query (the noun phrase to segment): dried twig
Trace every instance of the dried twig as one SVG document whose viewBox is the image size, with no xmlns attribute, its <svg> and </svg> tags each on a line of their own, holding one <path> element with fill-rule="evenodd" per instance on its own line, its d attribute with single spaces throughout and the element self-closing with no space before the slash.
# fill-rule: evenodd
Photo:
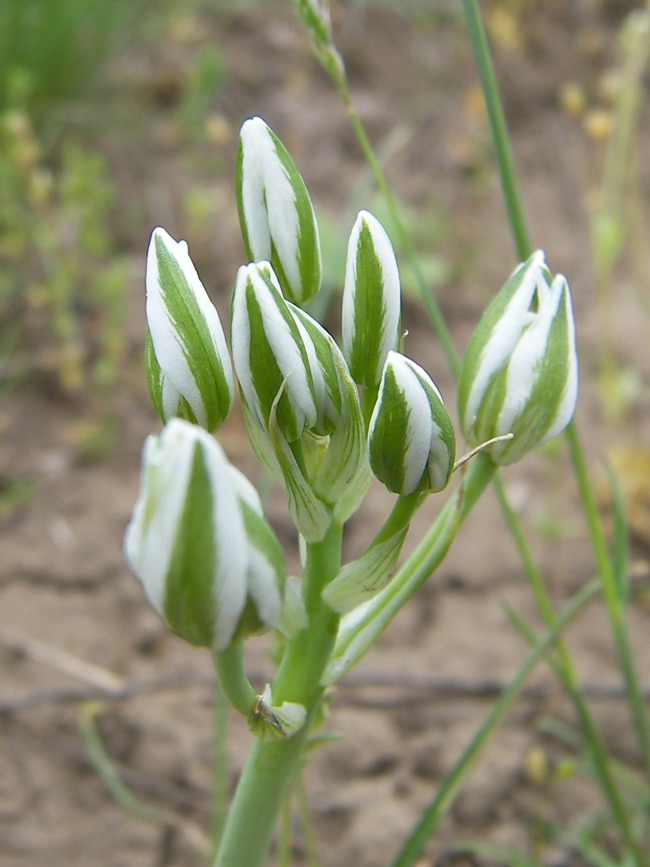
<svg viewBox="0 0 650 867">
<path fill-rule="evenodd" d="M 488 700 L 498 696 L 507 686 L 507 680 L 487 679 L 428 678 L 366 671 L 349 675 L 337 688 L 336 705 L 372 709 L 380 709 L 420 705 L 445 699 L 462 699 Z M 18 695 L 0 697 L 0 714 L 7 714 L 31 709 L 45 705 L 81 702 L 91 699 L 124 700 L 143 695 L 171 690 L 179 690 L 198 686 L 206 688 L 211 699 L 214 675 L 208 670 L 185 669 L 170 672 L 158 677 L 124 680 L 119 688 L 107 689 L 83 684 L 40 687 Z M 584 691 L 586 696 L 593 699 L 618 700 L 626 698 L 623 684 L 585 684 Z M 529 685 L 522 693 L 522 698 L 532 701 L 539 701 L 558 694 L 558 687 L 552 682 Z M 269 677 L 261 672 L 251 672 L 251 681 L 260 685 Z M 362 694 L 364 689 L 386 690 L 391 692 L 382 696 Z M 650 701 L 650 690 L 644 690 L 644 698 Z"/>
<path fill-rule="evenodd" d="M 0 634 L 0 645 L 14 653 L 47 666 L 101 690 L 105 693 L 110 693 L 122 689 L 124 685 L 124 679 L 107 669 L 88 662 L 77 656 L 33 638 L 5 631 Z"/>
</svg>

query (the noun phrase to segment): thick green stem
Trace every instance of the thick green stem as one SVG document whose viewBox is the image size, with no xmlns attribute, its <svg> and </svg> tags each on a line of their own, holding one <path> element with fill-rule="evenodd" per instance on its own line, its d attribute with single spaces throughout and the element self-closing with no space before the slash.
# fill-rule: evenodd
<svg viewBox="0 0 650 867">
<path fill-rule="evenodd" d="M 278 706 L 286 701 L 300 703 L 308 710 L 307 723 L 291 738 L 269 742 L 257 741 L 251 751 L 239 781 L 214 867 L 263 867 L 267 858 L 279 812 L 297 768 L 310 727 L 318 711 L 323 691 L 320 685 L 322 674 L 335 642 L 339 617 L 323 603 L 321 595 L 324 588 L 340 569 L 342 527 L 334 522 L 321 542 L 307 544 L 307 558 L 303 583 L 303 599 L 310 624 L 289 643 L 273 686 L 273 705 Z"/>
</svg>

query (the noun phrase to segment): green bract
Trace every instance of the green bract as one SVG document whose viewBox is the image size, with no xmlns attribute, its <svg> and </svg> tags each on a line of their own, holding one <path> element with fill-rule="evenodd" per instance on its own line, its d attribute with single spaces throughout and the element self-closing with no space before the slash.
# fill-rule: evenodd
<svg viewBox="0 0 650 867">
<path fill-rule="evenodd" d="M 125 538 L 125 556 L 132 570 L 141 582 L 152 605 L 171 629 L 192 644 L 223 651 L 233 640 L 261 628 L 278 626 L 281 616 L 284 570 L 278 545 L 264 519 L 241 494 L 242 485 L 234 480 L 231 467 L 219 445 L 200 427 L 175 418 L 166 426 L 161 435 L 148 437 L 143 452 L 141 488 Z"/>
<path fill-rule="evenodd" d="M 158 228 L 153 231 L 147 258 L 146 277 L 146 311 L 148 326 L 146 358 L 148 384 L 155 409 L 163 422 L 178 416 L 198 424 L 212 432 L 220 426 L 230 413 L 234 400 L 234 386 L 232 368 L 221 323 L 216 310 L 208 297 L 189 256 L 186 242 L 174 242 L 164 229 Z"/>
<path fill-rule="evenodd" d="M 314 385 L 308 357 L 299 329 L 283 297 L 275 275 L 269 264 L 264 262 L 241 267 L 238 273 L 231 304 L 231 340 L 234 363 L 243 399 L 256 423 L 266 431 L 273 423 L 289 443 L 298 439 L 306 429 L 315 425 L 318 417 Z"/>
<path fill-rule="evenodd" d="M 439 391 L 424 370 L 412 361 L 399 353 L 391 351 L 388 355 L 382 376 L 379 394 L 370 422 L 368 440 L 371 466 L 375 475 L 391 492 L 407 495 L 419 490 L 424 493 L 441 491 L 448 483 L 455 461 L 455 436 L 451 420 L 445 408 Z"/>
<path fill-rule="evenodd" d="M 282 740 L 293 735 L 302 728 L 306 721 L 307 715 L 304 705 L 293 702 L 284 702 L 278 707 L 272 705 L 272 698 L 271 687 L 267 683 L 262 694 L 258 698 L 256 705 L 248 720 L 248 729 L 260 740 L 266 741 Z"/>
<path fill-rule="evenodd" d="M 321 252 L 317 225 L 311 201 L 304 183 L 292 159 L 278 138 L 260 117 L 246 120 L 241 129 L 237 168 L 237 193 L 240 221 L 244 243 L 250 260 L 256 262 L 264 260 L 270 261 L 286 298 L 299 305 L 304 305 L 319 291 L 322 277 Z"/>
<path fill-rule="evenodd" d="M 360 211 L 349 238 L 342 310 L 342 326 L 343 352 L 354 380 L 364 386 L 373 387 L 379 384 L 388 351 L 397 349 L 399 341 L 401 293 L 398 268 L 391 242 L 378 220 L 366 211 Z"/>
<path fill-rule="evenodd" d="M 308 541 L 318 541 L 322 539 L 332 520 L 332 511 L 316 493 L 305 474 L 305 468 L 297 461 L 292 447 L 283 436 L 272 419 L 268 431 L 263 430 L 252 418 L 251 414 L 244 403 L 243 411 L 248 434 L 253 449 L 265 471 L 280 484 L 286 492 L 288 508 L 292 519 L 303 538 Z"/>
<path fill-rule="evenodd" d="M 518 267 L 485 312 L 468 346 L 460 379 L 458 401 L 462 429 L 470 444 L 477 445 L 494 437 L 512 433 L 515 438 L 492 448 L 491 455 L 498 464 L 510 464 L 522 458 L 527 452 L 560 433 L 572 418 L 577 400 L 578 372 L 574 321 L 569 286 L 561 274 L 551 281 L 551 274 L 545 264 L 543 251 L 538 251 Z"/>
<path fill-rule="evenodd" d="M 340 613 L 346 613 L 374 597 L 388 584 L 393 574 L 409 528 L 406 526 L 385 540 L 369 547 L 361 557 L 343 566 L 338 575 L 323 591 L 323 599 L 332 609 Z"/>
</svg>

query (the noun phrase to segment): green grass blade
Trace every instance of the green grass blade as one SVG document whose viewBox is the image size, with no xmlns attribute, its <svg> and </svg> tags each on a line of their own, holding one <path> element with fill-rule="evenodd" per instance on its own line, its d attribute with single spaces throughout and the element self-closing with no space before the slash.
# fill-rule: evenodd
<svg viewBox="0 0 650 867">
<path fill-rule="evenodd" d="M 515 700 L 528 677 L 534 668 L 556 641 L 567 624 L 598 593 L 599 585 L 597 581 L 592 581 L 576 594 L 557 617 L 554 623 L 529 652 L 508 687 L 500 696 L 455 765 L 443 781 L 435 796 L 426 809 L 414 830 L 393 862 L 391 867 L 413 867 L 430 838 L 452 805 L 468 774 L 475 766 L 482 751 Z"/>
</svg>

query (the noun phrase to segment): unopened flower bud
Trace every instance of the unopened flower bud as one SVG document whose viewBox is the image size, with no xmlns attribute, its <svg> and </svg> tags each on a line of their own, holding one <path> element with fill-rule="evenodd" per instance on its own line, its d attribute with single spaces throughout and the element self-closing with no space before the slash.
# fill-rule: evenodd
<svg viewBox="0 0 650 867">
<path fill-rule="evenodd" d="M 256 117 L 245 121 L 241 130 L 237 169 L 237 191 L 240 220 L 244 242 L 250 261 L 270 261 L 286 298 L 301 306 L 310 300 L 319 290 L 322 277 L 321 253 L 317 224 L 311 201 L 303 180 L 285 147 L 262 119 Z"/>
<path fill-rule="evenodd" d="M 231 363 L 218 313 L 208 297 L 189 256 L 186 242 L 175 242 L 163 228 L 157 228 L 153 232 L 147 256 L 146 279 L 146 308 L 148 331 L 146 360 L 149 388 L 154 406 L 163 423 L 177 416 L 198 424 L 212 432 L 220 426 L 230 413 L 234 400 L 234 383 Z"/>
<path fill-rule="evenodd" d="M 455 437 L 452 423 L 437 387 L 422 368 L 401 354 L 390 351 L 385 364 L 377 401 L 370 422 L 368 438 L 371 466 L 375 475 L 391 492 L 407 495 L 419 489 L 424 493 L 441 491 L 448 483 L 455 461 Z"/>
<path fill-rule="evenodd" d="M 200 427 L 179 419 L 172 419 L 160 435 L 147 438 L 143 453 L 141 488 L 125 538 L 125 556 L 130 567 L 141 583 L 153 607 L 171 629 L 190 643 L 222 651 L 248 631 L 242 623 L 252 596 L 257 620 L 269 626 L 277 626 L 281 615 L 280 590 L 267 573 L 263 581 L 256 580 L 255 554 L 251 555 L 251 534 L 229 463 L 218 443 Z M 252 542 L 257 550 L 267 546 Z"/>
<path fill-rule="evenodd" d="M 316 449 L 318 457 L 315 470 L 311 478 L 314 492 L 333 508 L 337 520 L 345 520 L 356 510 L 372 479 L 368 461 L 366 435 L 357 388 L 351 376 L 341 350 L 328 332 L 305 312 L 291 305 L 292 310 L 303 335 L 313 373 L 318 411 L 318 421 L 311 431 L 317 435 Z"/>
<path fill-rule="evenodd" d="M 539 251 L 519 266 L 485 312 L 468 346 L 459 385 L 459 413 L 463 432 L 471 445 L 477 445 L 494 437 L 512 433 L 514 438 L 492 448 L 490 454 L 498 464 L 512 464 L 529 451 L 560 433 L 572 419 L 577 399 L 578 371 L 574 320 L 569 287 L 563 275 L 552 276 L 545 263 L 543 251 Z"/>
<path fill-rule="evenodd" d="M 280 624 L 283 612 L 283 599 L 286 576 L 285 562 L 281 546 L 275 534 L 263 515 L 262 505 L 258 494 L 253 486 L 241 472 L 231 465 L 229 468 L 233 482 L 238 494 L 248 541 L 247 601 L 234 636 L 235 640 L 267 631 L 269 627 L 277 628 Z"/>
<path fill-rule="evenodd" d="M 348 246 L 342 310 L 342 326 L 343 352 L 354 380 L 364 386 L 373 387 L 379 384 L 388 352 L 398 348 L 400 323 L 401 299 L 399 273 L 394 251 L 387 234 L 377 219 L 366 211 L 360 211 L 352 230 Z"/>
<path fill-rule="evenodd" d="M 338 425 L 342 408 L 342 395 L 335 355 L 340 355 L 340 351 L 334 340 L 320 324 L 299 307 L 289 304 L 289 308 L 293 314 L 307 352 L 313 380 L 318 414 L 313 430 L 317 435 L 324 436 L 331 434 Z"/>
<path fill-rule="evenodd" d="M 298 439 L 306 429 L 315 425 L 318 416 L 313 381 L 308 358 L 298 327 L 282 295 L 274 273 L 267 262 L 242 266 L 239 270 L 232 299 L 231 316 L 231 341 L 235 368 L 243 398 L 251 415 L 260 427 L 266 430 L 274 422 L 288 443 Z"/>
</svg>

